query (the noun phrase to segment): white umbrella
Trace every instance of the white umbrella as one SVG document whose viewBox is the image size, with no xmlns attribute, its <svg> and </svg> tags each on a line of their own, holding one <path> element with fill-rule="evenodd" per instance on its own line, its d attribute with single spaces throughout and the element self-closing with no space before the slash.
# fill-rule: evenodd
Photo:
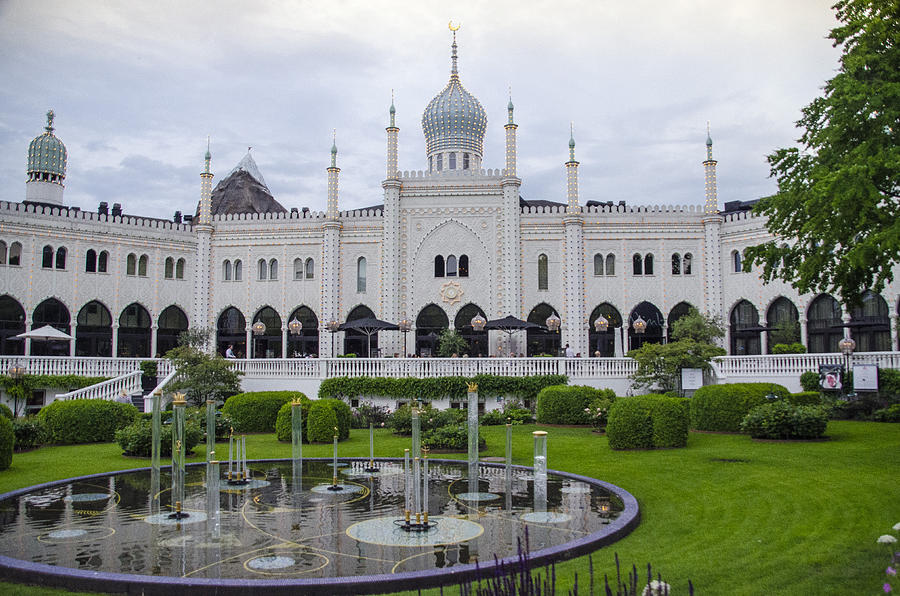
<svg viewBox="0 0 900 596">
<path fill-rule="evenodd" d="M 17 338 L 26 338 L 42 340 L 69 340 L 73 339 L 71 336 L 49 325 L 44 326 L 15 336 Z"/>
</svg>

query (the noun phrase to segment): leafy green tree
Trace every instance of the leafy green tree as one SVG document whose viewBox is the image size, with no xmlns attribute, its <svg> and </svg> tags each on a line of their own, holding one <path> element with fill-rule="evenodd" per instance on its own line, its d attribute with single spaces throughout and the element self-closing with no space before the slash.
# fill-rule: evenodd
<svg viewBox="0 0 900 596">
<path fill-rule="evenodd" d="M 833 6 L 840 24 L 827 36 L 843 49 L 838 73 L 824 85 L 824 93 L 804 108 L 797 126 L 803 131 L 797 147 L 777 149 L 768 159 L 779 192 L 761 200 L 754 210 L 768 217 L 767 228 L 778 238 L 745 250 L 744 271 L 754 264 L 762 266 L 763 280 L 784 279 L 802 293 L 825 291 L 838 294 L 846 305 L 860 304 L 861 293 L 870 288 L 879 293 L 893 278 L 892 266 L 900 260 L 900 57 L 900 6 L 896 0 L 840 0 Z"/>
<path fill-rule="evenodd" d="M 707 343 L 698 342 L 690 337 L 665 344 L 646 343 L 639 348 L 628 352 L 627 356 L 637 361 L 637 371 L 630 376 L 636 386 L 664 393 L 680 390 L 681 368 L 699 368 L 705 372 L 711 369 L 711 360 L 716 357 L 725 355 L 726 351 L 721 347 Z"/>
<path fill-rule="evenodd" d="M 235 370 L 229 361 L 216 354 L 211 355 L 203 350 L 211 333 L 207 330 L 188 330 L 179 335 L 179 345 L 167 352 L 165 357 L 171 361 L 178 374 L 166 387 L 168 391 L 185 393 L 187 401 L 193 405 L 201 405 L 210 400 L 221 402 L 240 391 L 240 376 L 242 372 Z"/>
<path fill-rule="evenodd" d="M 442 357 L 450 357 L 454 355 L 459 355 L 468 352 L 469 346 L 465 339 L 453 329 L 444 329 L 439 336 L 438 355 Z"/>
<path fill-rule="evenodd" d="M 710 344 L 715 344 L 716 340 L 725 337 L 725 332 L 721 317 L 709 313 L 701 314 L 697 309 L 692 307 L 687 314 L 675 321 L 671 334 L 673 340 L 691 339 L 699 343 Z"/>
</svg>

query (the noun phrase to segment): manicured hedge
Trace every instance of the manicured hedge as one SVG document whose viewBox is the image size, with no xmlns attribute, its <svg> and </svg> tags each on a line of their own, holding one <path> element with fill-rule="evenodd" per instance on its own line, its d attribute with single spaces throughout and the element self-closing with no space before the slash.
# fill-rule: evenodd
<svg viewBox="0 0 900 596">
<path fill-rule="evenodd" d="M 115 431 L 133 423 L 138 416 L 138 411 L 133 405 L 100 399 L 86 399 L 82 400 L 57 400 L 40 410 L 38 416 L 45 425 L 50 442 L 68 444 L 114 441 Z"/>
<path fill-rule="evenodd" d="M 150 457 L 152 448 L 152 421 L 142 418 L 130 425 L 115 432 L 115 440 L 123 450 L 124 455 L 144 457 Z M 194 447 L 203 440 L 204 433 L 197 421 L 186 419 L 184 438 L 185 452 L 191 454 Z M 160 452 L 162 457 L 170 457 L 172 453 L 172 423 L 161 424 L 160 439 Z M 217 454 L 221 460 L 228 455 Z"/>
<path fill-rule="evenodd" d="M 813 391 L 820 391 L 820 380 L 818 372 L 814 371 L 806 371 L 800 375 L 800 383 L 804 392 Z"/>
<path fill-rule="evenodd" d="M 344 440 L 349 438 L 353 415 L 350 406 L 342 400 L 333 398 L 320 400 L 330 405 L 335 413 L 337 420 L 338 431 L 339 440 Z"/>
<path fill-rule="evenodd" d="M 797 393 L 793 393 L 787 396 L 789 402 L 795 405 L 822 405 L 821 393 L 817 391 L 804 391 Z"/>
<path fill-rule="evenodd" d="M 824 408 L 816 406 L 796 406 L 787 401 L 780 400 L 771 403 L 767 403 L 753 408 L 746 416 L 741 425 L 741 430 L 749 434 L 754 438 L 777 439 L 816 439 L 822 436 L 827 428 L 828 414 Z"/>
<path fill-rule="evenodd" d="M 433 430 L 448 425 L 460 425 L 464 426 L 467 419 L 467 410 L 457 409 L 449 409 L 441 410 L 434 408 L 429 404 L 419 405 L 420 428 L 422 432 Z M 394 411 L 387 423 L 395 435 L 410 436 L 412 432 L 412 424 L 411 407 L 408 403 Z"/>
<path fill-rule="evenodd" d="M 558 385 L 542 389 L 538 395 L 537 410 L 537 422 L 547 424 L 591 424 L 591 415 L 586 411 L 592 401 L 605 397 L 615 399 L 614 391 L 607 389 L 596 389 L 586 386 L 574 386 Z"/>
<path fill-rule="evenodd" d="M 292 402 L 285 402 L 278 411 L 275 428 L 277 440 L 285 442 L 291 442 L 292 438 Z M 312 401 L 304 396 L 301 400 L 302 442 L 309 442 L 307 435 L 307 426 L 309 415 L 309 411 Z"/>
<path fill-rule="evenodd" d="M 606 429 L 609 444 L 612 449 L 642 449 L 686 446 L 688 437 L 689 417 L 688 399 L 651 394 L 642 396 L 618 398 L 610 407 Z"/>
<path fill-rule="evenodd" d="M 303 399 L 305 395 L 297 391 L 271 391 L 267 392 L 252 392 L 237 394 L 227 399 L 222 409 L 223 413 L 230 417 L 233 423 L 235 432 L 247 433 L 252 432 L 274 432 L 278 413 L 283 404 L 299 398 Z"/>
<path fill-rule="evenodd" d="M 332 397 L 355 398 L 369 396 L 380 396 L 403 400 L 411 400 L 431 401 L 445 399 L 460 401 L 466 399 L 468 383 L 477 383 L 480 397 L 513 395 L 520 400 L 534 400 L 542 389 L 549 386 L 566 384 L 568 380 L 565 375 L 538 375 L 522 377 L 513 377 L 489 375 L 477 375 L 471 378 L 457 377 L 415 378 L 359 377 L 336 377 L 324 380 L 319 387 L 318 398 Z"/>
<path fill-rule="evenodd" d="M 12 420 L 14 417 L 12 410 L 4 404 L 0 404 L 0 416 L 4 417 L 10 420 Z"/>
<path fill-rule="evenodd" d="M 35 448 L 40 446 L 47 442 L 48 438 L 46 427 L 42 419 L 37 416 L 18 417 L 12 421 L 13 429 L 15 436 L 15 451 L 22 451 Z"/>
<path fill-rule="evenodd" d="M 691 399 L 690 405 L 691 427 L 698 430 L 738 432 L 743 419 L 752 408 L 767 402 L 766 394 L 774 394 L 784 398 L 791 394 L 784 386 L 770 383 L 732 383 L 719 385 L 707 385 L 697 390 Z"/>
<path fill-rule="evenodd" d="M 464 452 L 468 450 L 468 428 L 464 425 L 445 425 L 423 433 L 422 438 L 422 444 L 430 449 L 450 451 L 457 451 Z M 486 447 L 486 441 L 483 436 L 479 435 L 478 448 L 480 450 Z"/>
<path fill-rule="evenodd" d="M 334 428 L 338 426 L 338 418 L 332 405 L 323 400 L 317 400 L 312 403 L 309 410 L 308 421 L 306 425 L 308 437 L 310 442 L 329 443 L 333 441 L 334 432 Z"/>
<path fill-rule="evenodd" d="M 13 454 L 15 439 L 12 423 L 9 419 L 4 416 L 0 416 L 0 470 L 8 469 L 11 465 Z"/>
</svg>

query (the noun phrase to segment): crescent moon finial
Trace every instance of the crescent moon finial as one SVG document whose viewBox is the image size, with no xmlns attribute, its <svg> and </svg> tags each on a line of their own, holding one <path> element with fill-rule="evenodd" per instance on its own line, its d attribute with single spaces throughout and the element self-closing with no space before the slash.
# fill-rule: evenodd
<svg viewBox="0 0 900 596">
<path fill-rule="evenodd" d="M 461 27 L 458 23 L 455 27 L 452 22 L 451 18 L 448 23 L 448 27 L 451 31 L 455 32 L 456 31 Z"/>
</svg>

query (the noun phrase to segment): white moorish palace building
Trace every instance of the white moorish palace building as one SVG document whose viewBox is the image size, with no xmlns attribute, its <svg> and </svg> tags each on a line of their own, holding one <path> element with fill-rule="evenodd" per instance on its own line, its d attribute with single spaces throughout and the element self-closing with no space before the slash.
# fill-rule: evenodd
<svg viewBox="0 0 900 596">
<path fill-rule="evenodd" d="M 741 272 L 743 249 L 770 239 L 764 219 L 751 214 L 749 201 L 718 202 L 713 140 L 706 139 L 705 194 L 696 204 L 641 206 L 585 200 L 579 186 L 575 142 L 571 137 L 564 166 L 568 183 L 553 200 L 530 200 L 519 195 L 524 173 L 517 168 L 517 127 L 511 100 L 503 127 L 506 151 L 502 157 L 482 154 L 487 121 L 483 106 L 461 83 L 454 36 L 449 82 L 426 106 L 421 120 L 427 146 L 423 169 L 400 170 L 394 105 L 388 111 L 383 192 L 368 209 L 340 211 L 338 148 L 331 147 L 326 212 L 284 207 L 273 197 L 250 153 L 215 186 L 209 151 L 199 181 L 199 203 L 194 212 L 167 220 L 127 213 L 121 205 L 101 202 L 96 212 L 65 206 L 66 147 L 54 133 L 52 111 L 44 131 L 29 144 L 24 201 L 0 203 L 0 353 L 4 371 L 13 360 L 28 362 L 29 372 L 132 374 L 135 360 L 164 354 L 188 326 L 215 330 L 215 349 L 222 355 L 230 344 L 247 374 L 244 386 L 292 386 L 292 379 L 347 374 L 437 374 L 434 361 L 329 359 L 345 352 L 366 355 L 365 335 L 334 330 L 339 323 L 366 317 L 409 324 L 409 332 L 385 331 L 371 338 L 372 355 L 434 354 L 438 333 L 450 326 L 469 341 L 469 358 L 446 364 L 453 372 L 565 372 L 575 381 L 626 389 L 631 363 L 623 352 L 646 341 L 665 341 L 674 321 L 693 307 L 720 315 L 726 324 L 728 354 L 716 364 L 718 377 L 757 379 L 766 375 L 796 387 L 795 376 L 821 362 L 837 362 L 838 340 L 851 333 L 859 351 L 890 367 L 898 347 L 898 281 L 879 294 L 869 293 L 862 308 L 847 310 L 832 295 L 801 295 L 782 282 L 763 284 L 757 271 Z M 511 315 L 546 327 L 512 334 L 474 330 L 472 320 L 479 315 L 489 320 Z M 774 335 L 785 329 L 811 353 L 803 356 L 770 356 Z M 48 324 L 75 337 L 73 341 L 20 340 L 13 336 Z M 557 355 L 567 343 L 581 359 L 513 359 L 509 356 Z M 559 332 L 547 330 L 547 319 L 559 317 Z"/>
</svg>

